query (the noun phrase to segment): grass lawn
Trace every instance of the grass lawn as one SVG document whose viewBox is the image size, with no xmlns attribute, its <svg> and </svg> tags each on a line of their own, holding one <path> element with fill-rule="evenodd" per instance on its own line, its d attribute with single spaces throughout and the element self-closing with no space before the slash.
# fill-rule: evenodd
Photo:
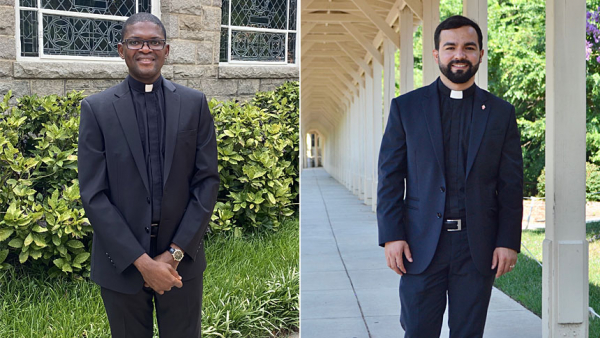
<svg viewBox="0 0 600 338">
<path fill-rule="evenodd" d="M 268 337 L 275 334 L 282 334 L 299 329 L 299 228 L 298 219 L 285 221 L 277 233 L 266 235 L 253 235 L 242 238 L 226 238 L 214 236 L 206 240 L 208 267 L 204 274 L 203 323 L 203 337 Z M 98 286 L 87 279 L 59 278 L 48 278 L 41 267 L 29 267 L 0 272 L 0 338 L 23 337 L 29 338 L 110 337 L 108 325 Z"/>
<path fill-rule="evenodd" d="M 542 269 L 532 257 L 532 255 L 541 262 L 542 260 L 542 244 L 545 237 L 545 229 L 539 229 L 535 230 L 523 230 L 522 242 L 525 247 L 531 251 L 531 254 L 523 248 L 518 258 L 518 263 L 513 271 L 496 280 L 495 286 L 536 314 L 541 317 L 542 305 Z M 600 313 L 600 242 L 599 238 L 600 230 L 600 222 L 587 224 L 586 235 L 589 242 L 589 280 L 590 284 L 589 301 L 589 306 L 593 308 L 596 312 Z M 590 318 L 589 333 L 589 337 L 600 337 L 600 319 L 596 318 Z"/>
</svg>

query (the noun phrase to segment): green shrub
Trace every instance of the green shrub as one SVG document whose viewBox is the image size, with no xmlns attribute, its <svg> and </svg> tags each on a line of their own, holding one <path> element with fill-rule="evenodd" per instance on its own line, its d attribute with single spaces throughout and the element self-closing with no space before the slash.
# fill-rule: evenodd
<svg viewBox="0 0 600 338">
<path fill-rule="evenodd" d="M 214 116 L 219 148 L 219 170 L 221 182 L 217 203 L 211 222 L 211 229 L 217 231 L 227 231 L 234 230 L 235 235 L 241 235 L 243 230 L 263 229 L 274 229 L 278 227 L 281 217 L 294 215 L 298 208 L 295 202 L 298 195 L 298 92 L 298 82 L 285 84 L 273 93 L 258 93 L 253 102 L 240 104 L 229 102 L 222 103 L 212 100 L 209 105 Z"/>
<path fill-rule="evenodd" d="M 92 230 L 81 205 L 77 175 L 77 147 L 81 92 L 73 92 L 64 97 L 53 95 L 44 97 L 26 96 L 19 99 L 17 107 L 9 107 L 10 92 L 0 104 L 0 270 L 15 264 L 36 260 L 50 266 L 50 274 L 72 273 L 89 276 Z M 217 131 L 221 183 L 218 201 L 210 226 L 216 231 L 233 230 L 236 235 L 242 234 L 242 229 L 276 229 L 282 216 L 291 216 L 297 211 L 298 183 L 298 83 L 287 83 L 273 92 L 258 93 L 253 104 L 243 104 L 211 102 Z"/>
<path fill-rule="evenodd" d="M 523 156 L 524 182 L 524 192 L 525 196 L 534 196 L 538 193 L 536 184 L 539 176 L 544 167 L 545 157 L 545 118 L 541 118 L 533 122 L 521 117 L 517 121 L 521 136 L 521 141 Z"/>
<path fill-rule="evenodd" d="M 253 101 L 254 104 L 260 108 L 268 111 L 275 110 L 279 117 L 289 128 L 293 128 L 293 132 L 286 135 L 285 136 L 291 139 L 293 145 L 293 149 L 283 154 L 282 158 L 286 161 L 288 161 L 292 164 L 285 170 L 286 174 L 294 178 L 296 182 L 293 186 L 293 192 L 295 196 L 295 209 L 298 210 L 299 202 L 299 145 L 300 105 L 299 86 L 298 82 L 286 82 L 274 91 L 262 92 L 257 93 Z"/>
<path fill-rule="evenodd" d="M 79 198 L 79 189 L 77 177 L 77 135 L 79 123 L 79 103 L 83 96 L 81 92 L 73 92 L 64 97 L 53 95 L 44 97 L 28 96 L 19 99 L 16 107 L 9 108 L 8 102 L 11 95 L 9 91 L 0 106 L 3 115 L 0 121 L 0 212 L 0 268 L 5 269 L 9 267 L 8 261 L 24 263 L 30 259 L 39 260 L 53 267 L 49 270 L 53 275 L 61 271 L 88 275 L 92 228 L 85 217 Z"/>
<path fill-rule="evenodd" d="M 587 201 L 600 201 L 600 166 L 592 163 L 586 162 L 586 197 Z M 544 169 L 538 179 L 537 187 L 539 192 L 539 196 L 545 196 L 545 169 Z"/>
</svg>

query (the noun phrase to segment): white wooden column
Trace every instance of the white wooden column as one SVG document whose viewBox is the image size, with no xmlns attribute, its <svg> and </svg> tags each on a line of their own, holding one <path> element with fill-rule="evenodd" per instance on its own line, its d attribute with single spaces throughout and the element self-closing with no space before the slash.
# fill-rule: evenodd
<svg viewBox="0 0 600 338">
<path fill-rule="evenodd" d="M 347 163 L 346 167 L 348 170 L 348 190 L 353 191 L 355 182 L 355 174 L 353 165 L 354 161 L 353 162 L 355 156 L 353 146 L 354 146 L 352 136 L 354 132 L 353 114 L 354 108 L 354 103 L 350 105 L 347 114 L 347 129 L 348 131 L 347 136 L 347 140 L 346 159 Z"/>
<path fill-rule="evenodd" d="M 348 190 L 352 191 L 352 178 L 351 155 L 351 141 L 350 137 L 351 133 L 351 125 L 350 121 L 352 104 L 350 104 L 346 111 L 344 115 L 344 141 L 342 150 L 344 155 L 343 157 L 343 161 L 345 176 L 345 185 Z"/>
<path fill-rule="evenodd" d="M 358 150 L 355 147 L 356 130 L 355 129 L 355 107 L 358 101 L 359 100 L 355 100 L 355 101 L 351 106 L 349 112 L 349 137 L 348 141 L 349 147 L 348 152 L 349 156 L 349 168 L 351 168 L 351 178 L 350 191 L 354 193 L 354 190 L 356 186 L 357 175 L 356 174 L 355 162 L 357 155 Z"/>
<path fill-rule="evenodd" d="M 330 164 L 333 169 L 334 174 L 335 178 L 338 182 L 342 183 L 342 178 L 339 172 L 339 168 L 338 157 L 339 152 L 336 151 L 339 135 L 340 126 L 339 124 L 335 126 L 327 146 L 328 148 L 328 154 L 331 154 L 331 156 L 328 156 L 328 160 L 332 164 Z"/>
<path fill-rule="evenodd" d="M 359 150 L 358 155 L 357 164 L 359 172 L 358 192 L 357 196 L 362 200 L 364 200 L 364 192 L 365 168 L 364 164 L 365 154 L 365 148 L 364 144 L 366 127 L 365 126 L 366 93 L 366 88 L 361 86 L 359 93 L 359 100 L 360 104 L 357 110 L 357 113 L 359 117 L 358 123 L 358 127 L 359 131 L 357 135 L 357 146 Z"/>
<path fill-rule="evenodd" d="M 360 119 L 361 101 L 359 97 L 356 103 L 353 107 L 353 129 L 354 131 L 352 139 L 353 141 L 353 150 L 352 148 L 354 174 L 355 178 L 353 184 L 353 193 L 360 198 L 361 190 L 361 170 L 360 165 L 361 151 L 360 142 L 361 136 Z M 360 96 L 360 90 L 358 95 Z"/>
<path fill-rule="evenodd" d="M 414 89 L 414 63 L 413 40 L 413 12 L 407 5 L 400 12 L 400 43 L 401 47 L 400 54 L 400 94 L 406 93 Z M 423 55 L 424 65 L 425 63 L 425 40 L 423 43 L 424 48 Z M 432 31 L 430 40 L 433 41 L 433 33 Z M 428 62 L 433 62 L 433 58 Z M 432 43 L 429 48 L 434 45 Z M 432 54 L 431 51 L 427 54 Z M 438 15 L 438 22 L 439 20 L 439 13 Z"/>
<path fill-rule="evenodd" d="M 315 167 L 323 166 L 322 158 L 323 154 L 323 139 L 321 135 L 321 133 L 317 132 L 315 138 L 315 158 L 316 162 Z"/>
<path fill-rule="evenodd" d="M 434 42 L 434 33 L 436 28 L 439 23 L 439 0 L 423 0 L 423 54 L 423 85 L 427 85 L 434 81 L 439 75 L 439 69 L 433 57 L 433 51 L 435 47 Z"/>
<path fill-rule="evenodd" d="M 546 238 L 543 244 L 543 270 L 542 319 L 543 323 L 542 336 L 546 338 L 557 338 L 570 337 L 585 338 L 589 336 L 588 327 L 589 286 L 588 273 L 588 243 L 585 236 L 585 201 L 586 109 L 585 22 L 586 4 L 585 0 L 546 0 L 546 7 Z"/>
<path fill-rule="evenodd" d="M 364 189 L 364 203 L 368 205 L 372 204 L 373 192 L 372 186 L 373 182 L 373 170 L 374 166 L 373 161 L 374 157 L 373 150 L 373 129 L 374 99 L 374 82 L 378 79 L 381 86 L 381 75 L 377 78 L 375 73 L 375 69 L 377 66 L 381 74 L 381 66 L 377 62 L 373 62 L 373 77 L 369 76 L 365 76 L 365 108 L 363 112 L 364 120 L 364 130 L 365 132 L 363 141 L 364 149 L 364 155 L 363 160 L 365 172 Z M 381 98 L 381 92 L 379 94 Z"/>
<path fill-rule="evenodd" d="M 373 211 L 376 211 L 377 200 L 378 166 L 377 167 L 379 150 L 382 138 L 382 126 L 383 122 L 382 107 L 383 109 L 382 100 L 382 75 L 383 67 L 377 63 L 373 63 L 373 88 L 372 93 L 373 101 L 371 107 L 372 107 L 371 126 L 372 135 L 371 140 L 371 152 L 372 156 L 370 158 L 372 165 L 371 169 L 373 178 L 371 183 L 372 197 L 371 203 Z"/>
<path fill-rule="evenodd" d="M 343 177 L 343 183 L 346 188 L 349 188 L 348 170 L 349 170 L 347 163 L 347 158 L 349 155 L 347 145 L 348 140 L 346 136 L 348 132 L 347 130 L 348 126 L 347 124 L 349 113 L 348 108 L 344 113 L 342 120 L 342 132 L 340 136 L 341 137 L 341 141 L 338 149 L 337 149 L 341 156 L 340 161 L 341 169 Z"/>
<path fill-rule="evenodd" d="M 487 12 L 488 2 L 487 0 L 463 0 L 463 15 L 478 23 L 481 29 L 483 37 L 483 45 L 479 47 L 485 50 L 485 52 L 477 74 L 476 73 L 475 83 L 481 88 L 487 90 L 488 84 L 488 36 L 487 32 L 488 24 Z"/>
<path fill-rule="evenodd" d="M 306 144 L 306 140 L 305 133 L 301 132 L 300 134 L 300 138 L 299 143 L 300 141 L 299 150 L 299 154 L 300 160 L 299 158 L 301 168 L 306 168 L 306 155 L 305 153 L 306 149 L 305 150 Z"/>
<path fill-rule="evenodd" d="M 344 179 L 343 173 L 342 156 L 342 152 L 341 145 L 343 141 L 343 127 L 344 119 L 342 118 L 337 126 L 335 134 L 335 143 L 333 148 L 332 146 L 332 151 L 335 155 L 335 160 L 336 170 L 338 177 L 338 179 L 342 185 L 345 184 Z"/>
<path fill-rule="evenodd" d="M 389 39 L 385 38 L 383 43 L 384 71 L 384 86 L 383 84 L 384 92 L 384 119 L 383 126 L 387 121 L 387 117 L 389 113 L 391 101 L 395 96 L 395 76 L 396 72 L 395 67 L 395 54 L 397 49 L 393 43 Z M 402 34 L 402 27 L 401 32 Z"/>
</svg>

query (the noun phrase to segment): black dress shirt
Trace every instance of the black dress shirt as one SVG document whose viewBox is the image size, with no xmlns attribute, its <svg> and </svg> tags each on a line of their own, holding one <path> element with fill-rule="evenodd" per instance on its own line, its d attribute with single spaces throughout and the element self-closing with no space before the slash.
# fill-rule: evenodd
<svg viewBox="0 0 600 338">
<path fill-rule="evenodd" d="M 163 79 L 161 75 L 152 85 L 147 85 L 128 76 L 127 78 L 131 92 L 133 103 L 135 110 L 140 135 L 142 143 L 150 187 L 152 210 L 152 223 L 158 223 L 160 219 L 164 179 L 165 123 L 165 108 L 163 87 L 162 85 Z"/>
<path fill-rule="evenodd" d="M 475 84 L 462 92 L 462 99 L 455 99 L 450 97 L 451 91 L 438 77 L 438 85 L 444 149 L 444 156 L 446 185 L 445 219 L 452 219 L 462 218 L 466 216 L 465 202 L 466 170 L 466 165 L 474 98 Z"/>
</svg>

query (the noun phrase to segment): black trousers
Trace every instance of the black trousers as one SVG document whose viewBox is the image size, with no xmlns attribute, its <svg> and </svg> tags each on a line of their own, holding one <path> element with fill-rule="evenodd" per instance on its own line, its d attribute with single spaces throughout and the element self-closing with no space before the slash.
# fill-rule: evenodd
<svg viewBox="0 0 600 338">
<path fill-rule="evenodd" d="M 401 317 L 400 321 L 405 333 L 405 338 L 439 338 L 441 331 L 444 312 L 448 301 L 450 338 L 481 338 L 483 334 L 488 307 L 495 276 L 484 276 L 477 270 L 471 258 L 466 230 L 458 232 L 449 232 L 443 229 L 432 263 L 423 273 L 416 275 L 405 274 L 400 280 Z"/>
<path fill-rule="evenodd" d="M 181 289 L 175 287 L 161 295 L 148 288 L 144 288 L 136 294 L 124 294 L 101 287 L 101 294 L 109 321 L 112 338 L 153 338 L 153 311 L 156 307 L 156 312 L 160 338 L 180 338 L 184 337 L 201 338 L 201 312 L 203 279 L 201 275 L 193 279 L 184 281 Z"/>
</svg>

